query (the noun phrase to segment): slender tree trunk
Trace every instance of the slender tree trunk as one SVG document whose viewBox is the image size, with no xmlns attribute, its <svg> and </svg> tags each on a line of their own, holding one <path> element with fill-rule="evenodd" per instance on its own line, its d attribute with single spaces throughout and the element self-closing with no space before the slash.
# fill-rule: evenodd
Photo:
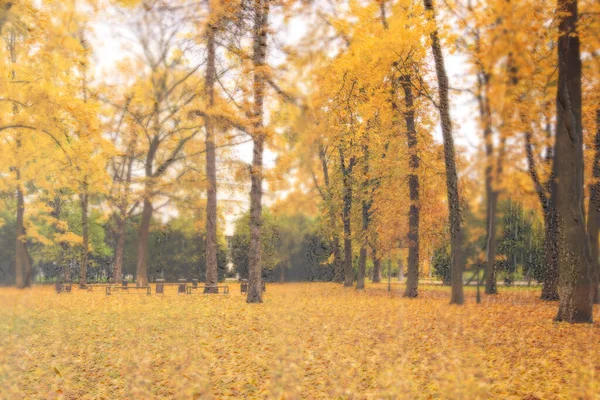
<svg viewBox="0 0 600 400">
<path fill-rule="evenodd" d="M 89 250 L 89 230 L 88 217 L 89 199 L 87 177 L 85 177 L 82 186 L 82 191 L 79 196 L 81 212 L 82 234 L 82 245 L 80 257 L 80 267 L 79 284 L 80 288 L 85 288 L 87 283 L 87 269 Z"/>
<path fill-rule="evenodd" d="M 342 176 L 343 184 L 343 207 L 342 214 L 344 234 L 344 259 L 343 263 L 344 275 L 344 287 L 350 287 L 353 285 L 354 277 L 354 272 L 352 262 L 352 239 L 351 218 L 352 200 L 353 194 L 351 178 L 349 177 L 350 172 L 343 167 L 343 178 Z"/>
<path fill-rule="evenodd" d="M 17 193 L 17 207 L 16 230 L 15 266 L 16 274 L 16 286 L 20 289 L 31 286 L 31 276 L 32 272 L 29 258 L 26 247 L 26 234 L 24 224 L 25 205 L 24 198 L 24 194 L 21 188 L 20 177 L 20 170 L 16 168 L 16 174 L 18 183 L 16 191 Z"/>
<path fill-rule="evenodd" d="M 341 284 L 344 280 L 343 261 L 341 253 L 340 244 L 339 238 L 337 234 L 334 234 L 332 240 L 332 248 L 334 259 L 334 274 L 333 281 Z"/>
<path fill-rule="evenodd" d="M 563 14 L 559 25 L 558 56 L 558 78 L 556 136 L 555 149 L 556 181 L 556 205 L 559 234 L 558 239 L 559 291 L 560 302 L 556 320 L 577 323 L 593 321 L 592 282 L 593 265 L 590 246 L 585 227 L 583 183 L 583 134 L 581 116 L 581 74 L 580 41 L 576 29 L 578 18 L 578 0 L 558 0 L 558 10 Z"/>
<path fill-rule="evenodd" d="M 544 255 L 545 265 L 544 277 L 542 287 L 541 300 L 554 301 L 559 300 L 558 291 L 559 272 L 558 265 L 558 237 L 559 233 L 555 203 L 555 195 L 551 193 L 549 200 L 548 208 L 544 215 L 545 227 Z M 552 188 L 552 193 L 556 190 Z"/>
<path fill-rule="evenodd" d="M 596 109 L 596 121 L 597 127 L 594 143 L 594 162 L 592 170 L 592 175 L 593 181 L 590 187 L 590 195 L 588 207 L 588 213 L 587 228 L 591 249 L 591 253 L 594 267 L 594 293 L 593 298 L 595 304 L 600 304 L 600 279 L 599 248 L 600 218 L 600 109 Z"/>
<path fill-rule="evenodd" d="M 372 281 L 373 283 L 377 283 L 381 282 L 381 258 L 377 250 L 377 246 L 373 246 L 372 250 L 373 266 L 373 277 Z"/>
<path fill-rule="evenodd" d="M 483 135 L 485 146 L 486 161 L 485 176 L 486 208 L 486 254 L 485 275 L 486 279 L 485 294 L 497 294 L 495 263 L 497 250 L 496 227 L 496 215 L 498 194 L 493 187 L 494 146 L 492 140 L 492 120 L 487 91 L 488 79 L 488 75 L 485 71 L 481 71 L 478 78 L 480 91 L 478 98 L 480 115 L 484 126 Z"/>
<path fill-rule="evenodd" d="M 125 251 L 126 231 L 126 219 L 120 215 L 116 220 L 116 239 L 115 258 L 115 262 L 113 272 L 113 282 L 116 283 L 120 282 L 122 279 L 124 251 Z"/>
<path fill-rule="evenodd" d="M 420 165 L 420 159 L 417 152 L 418 140 L 416 130 L 411 77 L 405 74 L 401 79 L 405 97 L 405 105 L 406 109 L 404 114 L 407 130 L 407 140 L 410 157 L 409 167 L 410 169 L 410 174 L 408 178 L 410 197 L 409 223 L 408 242 L 409 240 L 407 282 L 404 296 L 413 298 L 418 296 L 419 262 L 419 233 L 420 215 L 418 170 Z"/>
<path fill-rule="evenodd" d="M 366 261 L 367 263 L 367 247 L 368 239 L 367 239 L 370 220 L 370 200 L 362 200 L 362 229 L 364 237 L 361 244 L 357 277 L 356 289 L 364 289 L 365 287 Z"/>
<path fill-rule="evenodd" d="M 268 24 L 269 0 L 254 0 L 253 55 L 252 59 L 254 71 L 254 125 L 253 140 L 254 144 L 251 176 L 250 211 L 250 237 L 249 260 L 249 275 L 247 303 L 262 303 L 261 229 L 262 219 L 262 191 L 263 169 L 264 133 L 263 120 L 263 108 L 265 85 L 265 74 Z"/>
<path fill-rule="evenodd" d="M 143 206 L 140 225 L 138 232 L 137 264 L 136 273 L 136 282 L 138 286 L 147 286 L 148 282 L 148 241 L 150 225 L 153 212 L 153 208 L 151 200 L 147 196 L 149 195 L 146 194 L 143 202 Z"/>
<path fill-rule="evenodd" d="M 439 96 L 439 108 L 444 146 L 449 212 L 451 243 L 451 277 L 452 287 L 451 304 L 464 304 L 463 282 L 462 275 L 464 268 L 464 261 L 462 245 L 462 239 L 460 205 L 455 157 L 454 143 L 452 133 L 452 127 L 448 94 L 449 87 L 447 74 L 445 68 L 443 54 L 436 24 L 434 29 L 431 33 L 431 44 L 436 68 Z M 424 5 L 431 21 L 435 24 L 435 15 L 432 0 L 424 0 Z"/>
<path fill-rule="evenodd" d="M 206 143 L 206 173 L 208 182 L 207 193 L 206 220 L 206 283 L 204 293 L 218 293 L 217 236 L 217 189 L 216 166 L 216 151 L 214 139 L 214 128 L 210 117 L 205 117 Z M 216 78 L 215 61 L 215 46 L 213 21 L 210 21 L 207 28 L 207 53 L 208 51 L 205 85 L 205 93 L 208 103 L 208 111 L 214 106 L 214 86 Z"/>
</svg>

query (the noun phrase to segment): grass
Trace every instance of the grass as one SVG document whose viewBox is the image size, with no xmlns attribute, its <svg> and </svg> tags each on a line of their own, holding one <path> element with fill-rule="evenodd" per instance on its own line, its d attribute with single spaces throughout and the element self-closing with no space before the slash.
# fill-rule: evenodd
<svg viewBox="0 0 600 400">
<path fill-rule="evenodd" d="M 558 304 L 538 301 L 538 291 L 526 288 L 503 290 L 496 296 L 483 296 L 483 304 L 475 304 L 475 288 L 466 288 L 467 303 L 464 307 L 450 306 L 448 288 L 422 287 L 419 299 L 402 299 L 402 287 L 394 282 L 392 295 L 386 291 L 387 283 L 370 285 L 364 293 L 324 283 L 269 285 L 262 305 L 247 305 L 236 284 L 229 296 L 175 295 L 176 287 L 168 287 L 166 297 L 119 294 L 107 296 L 100 290 L 56 295 L 51 287 L 37 287 L 28 290 L 0 289 L 0 398 L 128 399 L 273 398 L 277 399 L 324 398 L 359 399 L 367 398 L 414 399 L 446 398 L 451 399 L 600 399 L 600 324 L 570 326 L 552 322 Z M 595 319 L 600 321 L 600 309 L 596 308 Z"/>
</svg>

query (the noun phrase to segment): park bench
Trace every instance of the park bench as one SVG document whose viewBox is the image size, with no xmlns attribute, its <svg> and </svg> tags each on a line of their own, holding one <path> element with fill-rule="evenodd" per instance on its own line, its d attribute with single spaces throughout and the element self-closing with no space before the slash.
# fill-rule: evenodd
<svg viewBox="0 0 600 400">
<path fill-rule="evenodd" d="M 151 295 L 151 286 L 124 286 L 110 285 L 106 287 L 106 295 L 110 295 L 112 293 L 119 291 L 123 292 L 124 291 L 129 294 L 134 294 L 132 293 L 141 294 L 146 293 L 147 295 Z"/>
<path fill-rule="evenodd" d="M 248 291 L 248 282 L 243 280 L 240 286 L 241 294 L 247 293 Z M 262 288 L 262 292 L 266 292 L 266 286 L 264 281 L 262 281 L 261 284 Z"/>
<path fill-rule="evenodd" d="M 70 293 L 71 291 L 72 285 L 69 281 L 69 283 L 65 283 L 57 282 L 55 286 L 56 293 L 60 293 L 65 292 Z"/>
<path fill-rule="evenodd" d="M 186 289 L 188 285 L 187 281 L 184 279 L 180 279 L 175 283 L 167 283 L 162 279 L 156 279 L 156 289 L 155 294 L 164 294 L 164 290 L 166 286 L 177 286 L 177 294 L 186 294 Z M 196 279 L 195 286 L 198 286 Z M 192 286 L 194 286 L 194 282 L 192 282 Z"/>
<path fill-rule="evenodd" d="M 205 295 L 205 291 L 206 286 L 201 286 L 195 285 L 197 286 L 191 285 L 193 286 L 189 286 L 185 289 L 187 294 L 192 294 L 194 290 L 201 289 L 203 290 L 198 292 Z M 217 293 L 210 293 L 206 293 L 207 294 L 215 294 L 219 293 L 220 294 L 228 295 L 229 293 L 229 287 L 225 285 L 218 285 L 216 286 L 212 286 L 217 288 Z"/>
</svg>

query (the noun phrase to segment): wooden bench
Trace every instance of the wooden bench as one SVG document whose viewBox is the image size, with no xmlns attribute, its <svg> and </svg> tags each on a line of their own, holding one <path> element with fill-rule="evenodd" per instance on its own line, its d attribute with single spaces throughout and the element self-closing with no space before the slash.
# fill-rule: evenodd
<svg viewBox="0 0 600 400">
<path fill-rule="evenodd" d="M 149 295 L 151 294 L 151 287 L 149 286 L 120 286 L 115 285 L 111 286 L 106 286 L 106 295 L 110 295 L 110 294 L 120 290 L 121 292 L 125 291 L 129 294 L 135 293 L 138 294 L 142 294 L 144 293 L 139 290 L 145 290 L 146 294 Z"/>
<path fill-rule="evenodd" d="M 248 291 L 248 282 L 246 281 L 247 282 L 242 282 L 240 286 L 241 294 L 247 293 Z M 262 288 L 262 292 L 266 292 L 266 286 L 264 281 L 262 281 L 261 284 Z"/>
<path fill-rule="evenodd" d="M 199 290 L 200 295 L 201 294 L 221 294 L 228 295 L 229 293 L 229 286 L 223 285 L 213 286 L 213 288 L 217 288 L 217 293 L 205 293 L 205 290 L 206 286 L 197 286 L 199 285 L 193 286 L 194 285 L 190 286 L 187 286 L 186 291 L 187 294 L 192 294 L 193 291 L 198 289 L 202 289 L 201 293 Z"/>
</svg>

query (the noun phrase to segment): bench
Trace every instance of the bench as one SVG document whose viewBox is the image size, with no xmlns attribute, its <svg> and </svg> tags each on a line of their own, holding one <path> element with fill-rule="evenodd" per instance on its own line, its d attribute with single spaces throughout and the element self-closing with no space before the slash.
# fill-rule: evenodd
<svg viewBox="0 0 600 400">
<path fill-rule="evenodd" d="M 180 279 L 175 283 L 167 283 L 162 279 L 156 279 L 155 284 L 156 282 L 156 289 L 155 294 L 164 294 L 164 290 L 166 286 L 177 286 L 177 294 L 185 294 L 187 289 L 188 282 L 184 279 Z M 192 286 L 198 287 L 197 280 L 192 280 Z"/>
<path fill-rule="evenodd" d="M 246 281 L 244 282 L 242 282 L 240 286 L 241 294 L 247 293 L 248 291 L 248 282 Z M 261 284 L 262 288 L 262 292 L 266 292 L 266 286 L 264 281 L 262 281 Z"/>
<path fill-rule="evenodd" d="M 57 282 L 55 286 L 56 293 L 60 293 L 65 292 L 69 293 L 71 292 L 72 284 L 70 283 L 65 283 Z"/>
<path fill-rule="evenodd" d="M 194 285 L 190 286 L 187 286 L 186 291 L 187 294 L 192 294 L 193 290 L 199 289 L 203 290 L 199 293 L 202 294 L 217 294 L 221 293 L 225 295 L 229 295 L 229 287 L 225 285 L 219 286 L 213 286 L 213 288 L 217 288 L 217 292 L 215 293 L 205 293 L 206 286 L 197 286 L 199 285 L 193 286 Z"/>
<path fill-rule="evenodd" d="M 130 294 L 133 293 L 139 294 L 143 294 L 143 292 L 139 290 L 145 290 L 146 294 L 149 295 L 151 294 L 151 287 L 149 286 L 120 286 L 115 285 L 111 286 L 106 286 L 106 295 L 110 295 L 110 294 L 120 290 L 121 291 L 125 291 Z"/>
</svg>

